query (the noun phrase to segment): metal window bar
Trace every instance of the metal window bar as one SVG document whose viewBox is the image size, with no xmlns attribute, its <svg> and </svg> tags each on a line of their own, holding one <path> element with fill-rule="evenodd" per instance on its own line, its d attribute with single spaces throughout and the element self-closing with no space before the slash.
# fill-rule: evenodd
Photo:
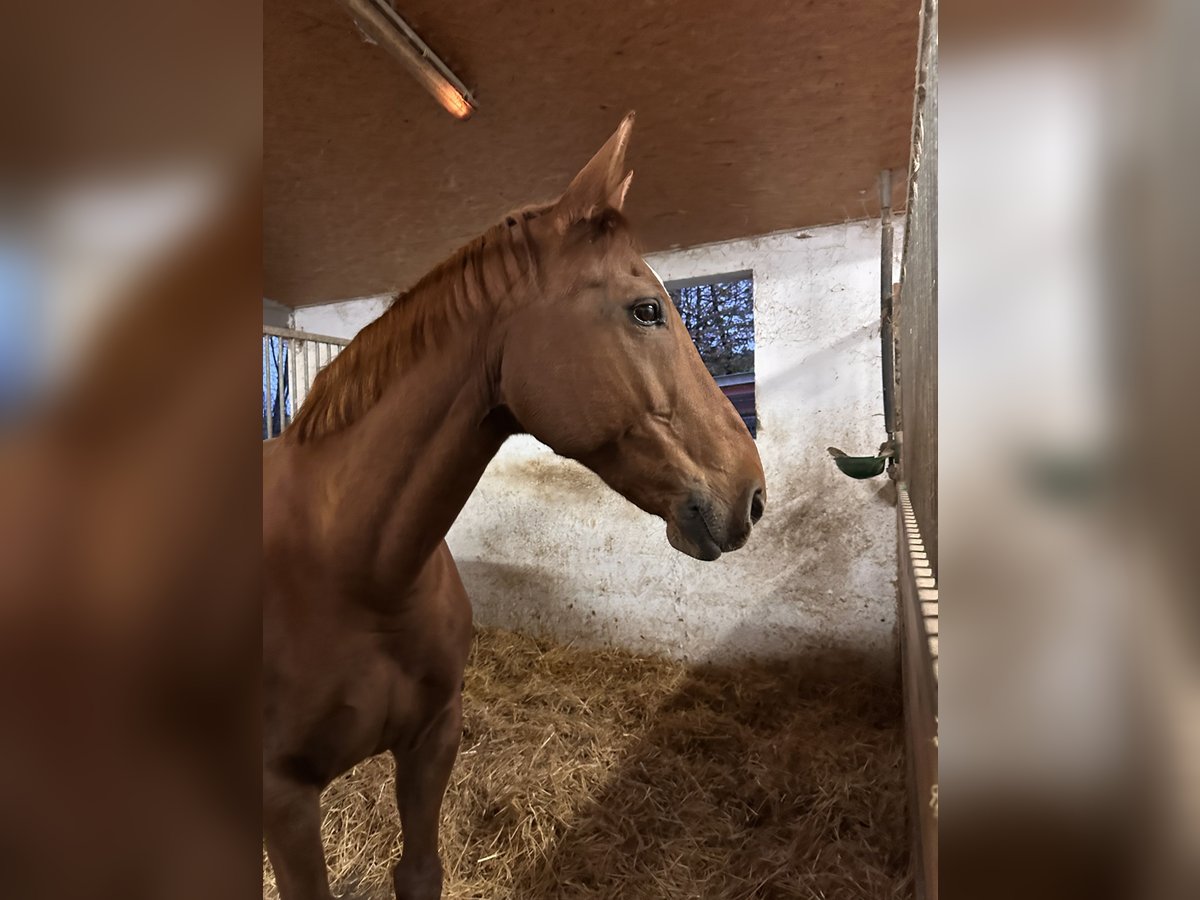
<svg viewBox="0 0 1200 900">
<path fill-rule="evenodd" d="M 345 339 L 290 329 L 264 326 L 262 331 L 263 383 L 263 440 L 276 437 L 284 431 L 301 407 L 319 371 L 333 360 L 349 342 Z"/>
</svg>

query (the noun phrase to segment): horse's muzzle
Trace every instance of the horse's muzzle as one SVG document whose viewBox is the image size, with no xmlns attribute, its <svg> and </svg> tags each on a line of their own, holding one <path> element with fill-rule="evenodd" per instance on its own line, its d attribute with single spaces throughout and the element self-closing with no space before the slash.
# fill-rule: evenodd
<svg viewBox="0 0 1200 900">
<path fill-rule="evenodd" d="M 761 485 L 755 484 L 746 491 L 736 504 L 727 505 L 700 491 L 693 491 L 676 507 L 675 514 L 668 522 L 667 530 L 668 540 L 674 548 L 692 557 L 705 561 L 717 560 L 724 552 L 731 552 L 740 548 L 747 542 L 754 524 L 760 519 L 765 509 L 765 494 Z"/>
</svg>

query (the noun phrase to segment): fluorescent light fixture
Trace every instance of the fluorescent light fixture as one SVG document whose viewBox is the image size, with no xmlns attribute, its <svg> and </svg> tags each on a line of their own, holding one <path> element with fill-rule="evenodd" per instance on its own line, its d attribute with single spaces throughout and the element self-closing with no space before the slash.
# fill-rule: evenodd
<svg viewBox="0 0 1200 900">
<path fill-rule="evenodd" d="M 404 65 L 447 111 L 460 120 L 468 119 L 478 106 L 470 92 L 461 81 L 385 0 L 338 0 L 355 18 L 360 28 L 369 38 L 385 48 Z"/>
</svg>

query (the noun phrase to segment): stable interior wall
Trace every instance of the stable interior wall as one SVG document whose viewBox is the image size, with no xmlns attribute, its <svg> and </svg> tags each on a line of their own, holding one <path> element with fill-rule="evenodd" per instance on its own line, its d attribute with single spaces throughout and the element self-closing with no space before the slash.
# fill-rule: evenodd
<svg viewBox="0 0 1200 900">
<path fill-rule="evenodd" d="M 745 548 L 708 564 L 687 558 L 667 545 L 664 523 L 639 511 L 578 464 L 558 457 L 530 436 L 516 436 L 503 447 L 447 537 L 473 602 L 477 621 L 584 643 L 611 644 L 693 660 L 817 654 L 891 671 L 895 657 L 895 543 L 892 484 L 884 477 L 856 482 L 838 472 L 825 448 L 833 445 L 853 454 L 871 454 L 885 437 L 882 413 L 879 324 L 879 223 L 860 221 L 654 254 L 646 258 L 664 282 L 748 270 L 754 276 L 758 445 L 767 476 L 768 510 Z M 370 298 L 295 310 L 296 328 L 348 338 L 387 307 L 388 298 Z"/>
<path fill-rule="evenodd" d="M 263 325 L 278 328 L 291 328 L 293 324 L 293 314 L 291 309 L 268 299 L 263 299 Z"/>
</svg>

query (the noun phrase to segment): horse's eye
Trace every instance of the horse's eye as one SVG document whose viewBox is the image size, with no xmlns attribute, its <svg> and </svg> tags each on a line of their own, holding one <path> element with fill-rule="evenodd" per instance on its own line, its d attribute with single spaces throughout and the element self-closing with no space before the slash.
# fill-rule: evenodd
<svg viewBox="0 0 1200 900">
<path fill-rule="evenodd" d="M 639 324 L 646 325 L 653 325 L 661 323 L 662 319 L 659 304 L 655 301 L 642 301 L 635 305 L 632 311 L 634 317 Z"/>
</svg>

